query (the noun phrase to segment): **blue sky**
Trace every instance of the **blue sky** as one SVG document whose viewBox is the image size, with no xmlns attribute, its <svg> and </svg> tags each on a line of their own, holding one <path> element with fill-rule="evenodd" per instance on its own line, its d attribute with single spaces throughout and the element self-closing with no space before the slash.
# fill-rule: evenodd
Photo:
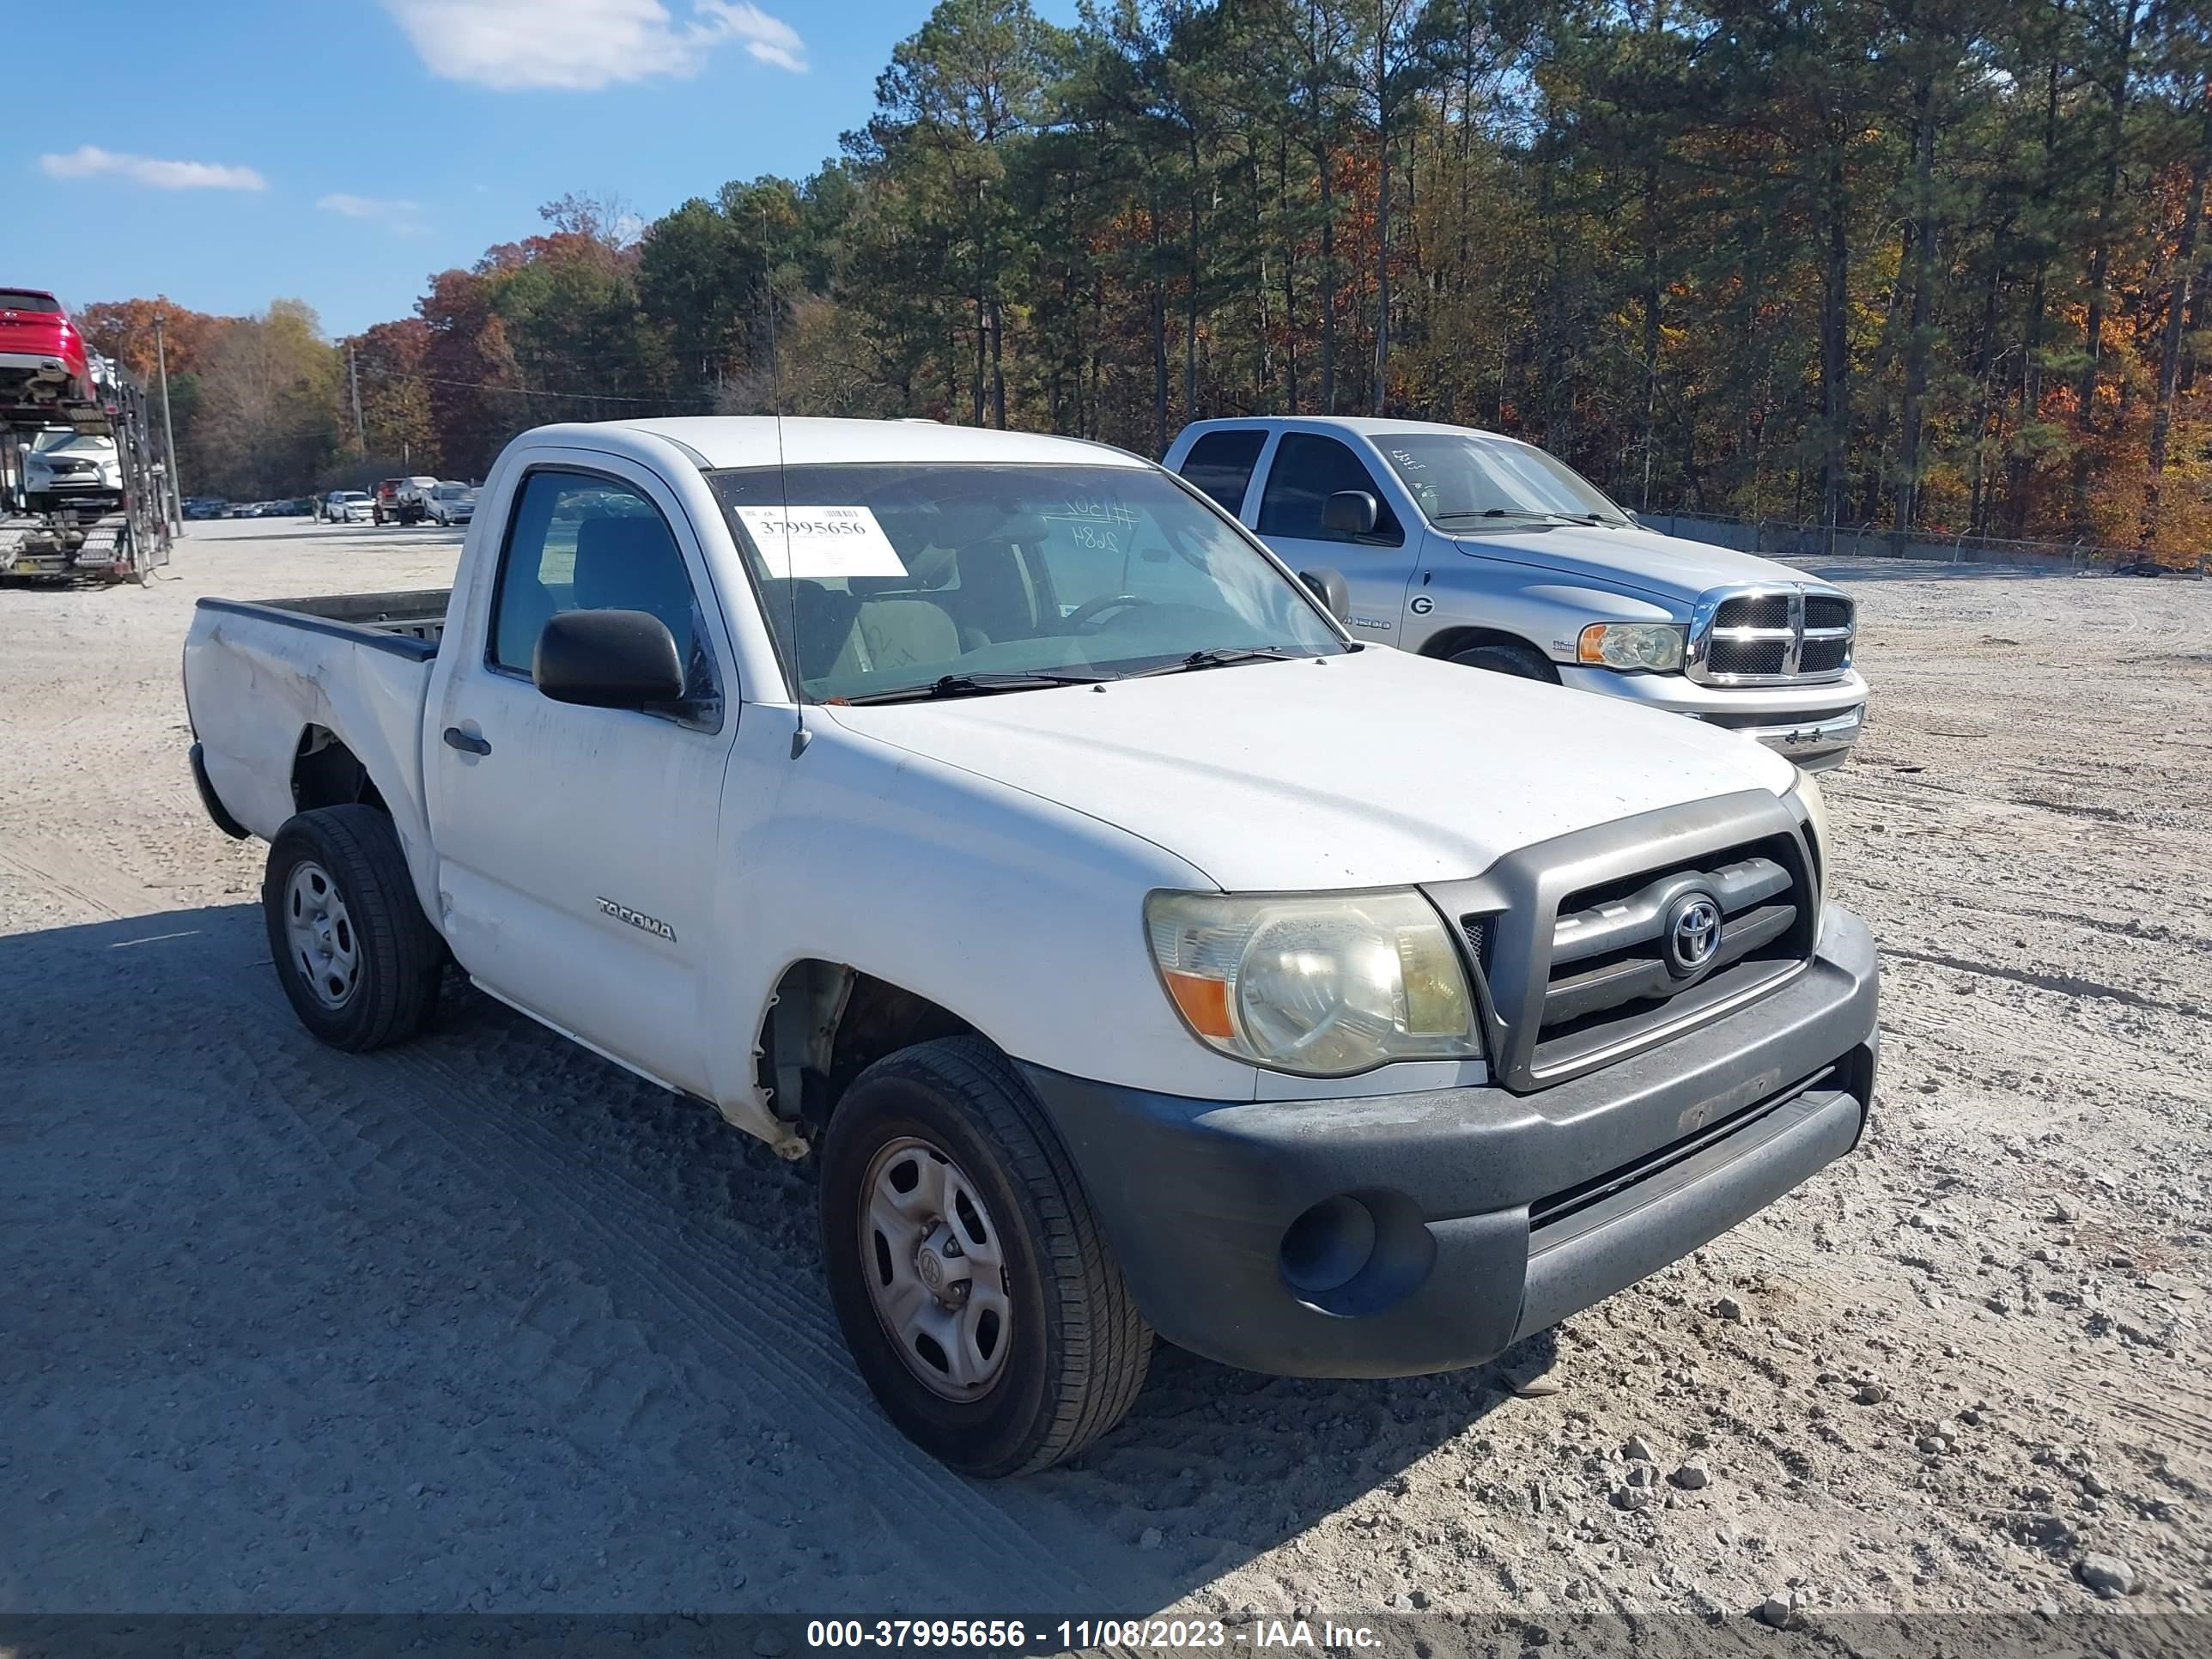
<svg viewBox="0 0 2212 1659">
<path fill-rule="evenodd" d="M 71 106 L 100 113 L 46 125 L 11 122 L 0 155 L 12 203 L 0 240 L 0 282 L 52 289 L 71 305 L 165 293 L 182 306 L 230 315 L 258 310 L 277 295 L 306 299 L 333 336 L 410 313 L 428 275 L 541 229 L 537 205 L 569 191 L 619 195 L 645 219 L 733 178 L 809 173 L 866 118 L 891 46 L 927 19 L 931 0 L 76 0 L 97 94 Z M 1071 23 L 1074 0 L 1038 0 L 1041 15 Z"/>
</svg>

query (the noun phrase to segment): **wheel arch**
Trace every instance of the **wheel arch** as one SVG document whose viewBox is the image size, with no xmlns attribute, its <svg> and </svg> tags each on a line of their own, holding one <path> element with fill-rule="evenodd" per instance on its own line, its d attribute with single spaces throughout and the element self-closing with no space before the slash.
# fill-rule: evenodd
<svg viewBox="0 0 2212 1659">
<path fill-rule="evenodd" d="M 966 1035 L 990 1042 L 988 1034 L 953 1009 L 929 997 L 847 963 L 813 956 L 793 959 L 780 974 L 757 1023 L 753 1048 L 757 1092 L 774 1117 L 811 1140 L 828 1121 L 853 1081 L 869 1064 L 901 1048 L 939 1037 Z"/>
<path fill-rule="evenodd" d="M 1547 663 L 1553 661 L 1550 654 L 1540 643 L 1507 629 L 1476 625 L 1455 625 L 1438 630 L 1422 643 L 1418 654 L 1446 661 L 1460 653 L 1483 645 L 1508 645 L 1528 649 Z"/>
<path fill-rule="evenodd" d="M 313 721 L 304 724 L 295 744 L 290 777 L 290 790 L 295 812 L 323 807 L 360 803 L 393 817 L 386 798 L 367 766 L 337 733 L 327 726 Z"/>
</svg>

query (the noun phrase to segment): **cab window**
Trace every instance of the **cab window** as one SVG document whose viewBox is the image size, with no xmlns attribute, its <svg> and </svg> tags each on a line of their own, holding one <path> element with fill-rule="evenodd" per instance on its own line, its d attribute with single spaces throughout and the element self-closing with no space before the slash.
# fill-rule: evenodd
<svg viewBox="0 0 2212 1659">
<path fill-rule="evenodd" d="M 497 586 L 488 653 L 491 666 L 529 677 L 538 635 L 553 615 L 576 610 L 637 610 L 654 615 L 668 626 L 686 667 L 686 714 L 718 724 L 719 684 L 701 610 L 673 534 L 659 511 L 639 491 L 612 478 L 542 469 L 528 474 L 518 495 Z"/>
<path fill-rule="evenodd" d="M 1240 514 L 1252 473 L 1266 442 L 1267 432 L 1259 428 L 1207 432 L 1196 441 L 1181 466 L 1182 476 L 1234 515 Z"/>
<path fill-rule="evenodd" d="M 1261 502 L 1257 528 L 1261 535 L 1311 540 L 1346 540 L 1346 537 L 1322 526 L 1322 506 L 1332 494 L 1350 490 L 1364 491 L 1376 497 L 1378 507 L 1377 525 L 1367 542 L 1395 546 L 1403 544 L 1402 532 L 1387 499 L 1364 463 L 1349 447 L 1334 438 L 1296 432 L 1283 434 L 1272 463 Z"/>
</svg>

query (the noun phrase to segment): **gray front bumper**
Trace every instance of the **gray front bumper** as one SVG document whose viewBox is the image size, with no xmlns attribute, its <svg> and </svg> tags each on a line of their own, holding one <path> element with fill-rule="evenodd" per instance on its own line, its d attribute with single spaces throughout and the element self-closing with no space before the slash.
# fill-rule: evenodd
<svg viewBox="0 0 2212 1659">
<path fill-rule="evenodd" d="M 1871 1103 L 1877 1056 L 1875 945 L 1858 918 L 1831 906 L 1815 960 L 1771 994 L 1656 1048 L 1591 1073 L 1522 1095 L 1494 1086 L 1326 1101 L 1228 1103 L 1158 1095 L 1023 1067 L 1068 1147 L 1139 1309 L 1165 1339 L 1220 1362 L 1279 1374 L 1334 1376 L 1401 1376 L 1472 1366 L 1693 1249 L 1789 1191 L 1856 1144 Z M 1315 1206 L 1354 1199 L 1374 1221 L 1371 1254 L 1350 1281 L 1316 1293 L 1295 1289 L 1285 1269 L 1285 1237 Z"/>
</svg>

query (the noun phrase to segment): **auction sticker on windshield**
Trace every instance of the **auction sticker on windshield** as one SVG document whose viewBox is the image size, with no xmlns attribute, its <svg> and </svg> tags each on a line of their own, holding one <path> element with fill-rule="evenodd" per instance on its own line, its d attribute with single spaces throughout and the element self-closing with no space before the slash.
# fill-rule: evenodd
<svg viewBox="0 0 2212 1659">
<path fill-rule="evenodd" d="M 871 508 L 864 506 L 807 506 L 792 507 L 741 506 L 733 508 L 758 548 L 769 575 L 823 580 L 852 577 L 906 576 L 908 571 Z"/>
</svg>

